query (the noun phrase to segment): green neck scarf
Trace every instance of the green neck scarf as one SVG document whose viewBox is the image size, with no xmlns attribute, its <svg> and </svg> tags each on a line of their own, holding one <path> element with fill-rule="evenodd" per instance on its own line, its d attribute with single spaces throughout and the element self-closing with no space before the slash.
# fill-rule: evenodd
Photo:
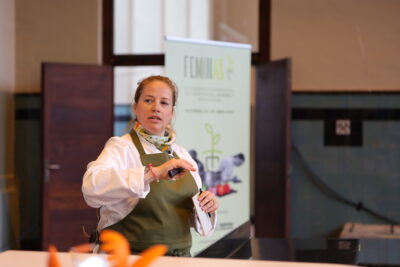
<svg viewBox="0 0 400 267">
<path fill-rule="evenodd" d="M 176 134 L 172 131 L 168 132 L 166 131 L 164 136 L 160 136 L 154 135 L 149 134 L 138 121 L 135 121 L 134 127 L 133 128 L 136 132 L 136 133 L 142 137 L 147 141 L 152 144 L 156 146 L 156 148 L 163 152 L 170 154 L 172 153 L 171 149 L 171 145 L 175 142 Z"/>
</svg>

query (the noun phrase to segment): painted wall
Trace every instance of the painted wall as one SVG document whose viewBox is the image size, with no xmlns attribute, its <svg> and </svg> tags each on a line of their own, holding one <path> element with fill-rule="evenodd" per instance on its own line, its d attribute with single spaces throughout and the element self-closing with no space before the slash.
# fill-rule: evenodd
<svg viewBox="0 0 400 267">
<path fill-rule="evenodd" d="M 400 0 L 272 0 L 272 59 L 288 57 L 292 58 L 292 80 L 294 93 L 292 101 L 293 114 L 292 125 L 292 142 L 298 149 L 313 172 L 334 190 L 352 201 L 361 203 L 377 212 L 394 220 L 400 221 L 398 192 L 400 188 L 398 176 L 399 147 L 398 143 L 399 119 L 395 114 L 399 113 L 400 81 L 400 19 Z M 292 149 L 292 236 L 299 238 L 318 238 L 337 235 L 342 225 L 347 222 L 377 223 L 382 224 L 388 223 L 332 199 L 326 196 L 311 180 L 311 176 L 300 163 L 298 154 Z M 361 145 L 328 145 L 325 141 L 327 128 L 326 123 L 334 123 L 338 119 L 347 119 L 361 126 L 359 130 Z M 359 91 L 364 93 L 350 95 L 349 91 Z M 295 94 L 299 91 L 312 91 L 313 93 Z M 354 118 L 354 110 L 362 110 Z M 381 92 L 379 94 L 367 93 L 371 91 Z M 343 92 L 326 94 L 327 91 Z M 392 93 L 382 93 L 382 91 L 395 91 Z M 379 112 L 389 108 L 389 112 Z M 377 119 L 369 114 L 377 114 Z M 332 109 L 327 114 L 325 109 Z M 330 136 L 336 138 L 334 132 Z"/>
<path fill-rule="evenodd" d="M 272 0 L 272 59 L 291 57 L 293 64 L 293 87 L 294 91 L 303 90 L 400 90 L 400 55 L 399 51 L 400 43 L 400 22 L 399 18 L 400 8 L 400 1 L 395 0 Z"/>
<path fill-rule="evenodd" d="M 0 1 L 0 38 L 1 42 L 0 47 L 0 139 L 0 251 L 7 249 L 10 247 L 12 241 L 17 234 L 18 225 L 16 225 L 18 212 L 15 208 L 17 207 L 16 198 L 16 186 L 13 170 L 13 99 L 12 95 L 14 91 L 15 75 L 15 0 Z"/>
<path fill-rule="evenodd" d="M 0 135 L 0 251 L 18 247 L 19 227 L 18 192 L 17 183 L 20 177 L 16 177 L 14 169 L 14 93 L 36 93 L 41 91 L 41 75 L 40 70 L 42 62 L 62 62 L 99 64 L 101 60 L 101 0 L 60 0 L 56 1 L 46 0 L 31 1 L 27 0 L 0 1 Z"/>
<path fill-rule="evenodd" d="M 86 63 L 97 64 L 101 62 L 100 56 L 101 52 L 100 32 L 101 28 L 100 17 L 101 0 L 87 0 L 83 1 L 75 0 L 60 0 L 56 1 L 46 0 L 38 0 L 34 1 L 26 0 L 16 0 L 16 92 L 40 92 L 40 68 L 42 62 L 53 62 Z"/>
</svg>

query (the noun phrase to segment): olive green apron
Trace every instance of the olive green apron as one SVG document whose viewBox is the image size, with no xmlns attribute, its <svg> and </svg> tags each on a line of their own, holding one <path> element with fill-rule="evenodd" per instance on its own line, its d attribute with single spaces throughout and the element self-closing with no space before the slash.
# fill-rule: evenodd
<svg viewBox="0 0 400 267">
<path fill-rule="evenodd" d="M 167 255 L 174 256 L 190 256 L 190 249 L 192 244 L 192 240 L 190 230 L 190 221 L 193 215 L 193 207 L 192 198 L 198 191 L 196 183 L 192 175 L 188 173 L 175 181 L 162 179 L 158 182 L 154 182 L 150 183 L 150 191 L 145 199 L 140 199 L 134 208 L 124 219 L 106 228 L 120 232 L 127 238 L 130 244 L 132 253 L 137 253 L 142 251 L 155 244 L 164 244 L 168 246 L 168 250 Z M 146 154 L 136 133 L 133 129 L 130 133 L 133 142 L 140 153 L 141 161 L 144 166 L 151 164 L 156 167 L 173 158 L 166 153 Z M 175 152 L 173 157 L 178 158 Z"/>
</svg>

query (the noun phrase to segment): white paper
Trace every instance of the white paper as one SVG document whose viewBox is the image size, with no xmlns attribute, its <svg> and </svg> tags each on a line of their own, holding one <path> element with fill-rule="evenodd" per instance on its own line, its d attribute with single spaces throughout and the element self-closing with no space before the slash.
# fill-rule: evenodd
<svg viewBox="0 0 400 267">
<path fill-rule="evenodd" d="M 198 192 L 196 195 L 192 197 L 192 198 L 197 215 L 198 218 L 202 229 L 203 230 L 203 234 L 208 233 L 211 231 L 212 227 L 211 219 L 208 213 L 204 212 L 201 208 L 198 200 L 199 194 Z"/>
</svg>

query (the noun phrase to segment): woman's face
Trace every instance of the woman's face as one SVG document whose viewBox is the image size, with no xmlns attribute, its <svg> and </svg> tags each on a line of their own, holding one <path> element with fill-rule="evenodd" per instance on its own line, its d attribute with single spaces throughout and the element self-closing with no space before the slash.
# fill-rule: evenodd
<svg viewBox="0 0 400 267">
<path fill-rule="evenodd" d="M 133 109 L 134 113 L 136 114 L 136 118 L 146 130 L 149 133 L 154 135 L 163 136 L 165 131 L 166 126 L 169 124 L 173 116 L 173 93 L 171 88 L 165 83 L 161 81 L 152 81 L 144 87 L 141 95 L 137 103 L 134 104 Z"/>
</svg>

